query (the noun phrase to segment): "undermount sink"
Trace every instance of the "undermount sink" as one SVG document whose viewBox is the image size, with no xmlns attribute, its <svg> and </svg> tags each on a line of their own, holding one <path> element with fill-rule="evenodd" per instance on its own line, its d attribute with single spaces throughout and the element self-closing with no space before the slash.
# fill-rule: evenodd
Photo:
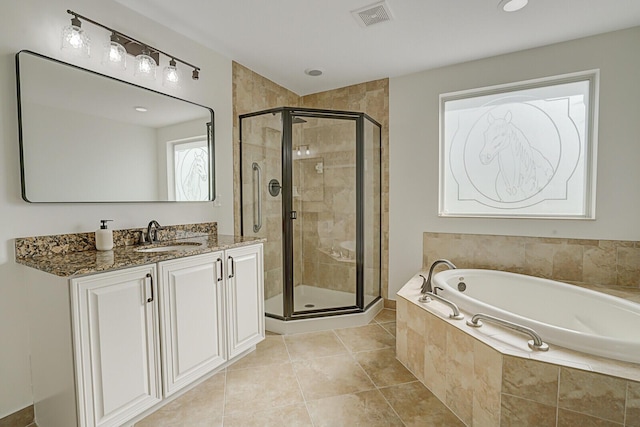
<svg viewBox="0 0 640 427">
<path fill-rule="evenodd" d="M 173 243 L 161 244 L 156 244 L 136 249 L 137 252 L 144 252 L 146 253 L 151 252 L 164 252 L 175 251 L 188 250 L 202 245 L 201 243 L 193 242 L 171 242 Z"/>
</svg>

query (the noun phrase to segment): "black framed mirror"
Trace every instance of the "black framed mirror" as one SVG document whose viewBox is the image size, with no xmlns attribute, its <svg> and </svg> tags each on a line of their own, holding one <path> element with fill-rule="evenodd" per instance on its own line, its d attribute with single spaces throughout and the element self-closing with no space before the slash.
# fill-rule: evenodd
<svg viewBox="0 0 640 427">
<path fill-rule="evenodd" d="M 35 203 L 165 202 L 196 202 L 211 201 L 215 198 L 214 113 L 210 108 L 104 75 L 23 49 L 16 54 L 22 195 L 25 201 Z"/>
</svg>

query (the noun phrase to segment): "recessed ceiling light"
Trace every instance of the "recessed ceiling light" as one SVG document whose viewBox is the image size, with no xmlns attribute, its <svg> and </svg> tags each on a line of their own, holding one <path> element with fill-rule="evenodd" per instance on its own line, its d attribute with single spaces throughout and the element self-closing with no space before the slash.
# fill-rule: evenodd
<svg viewBox="0 0 640 427">
<path fill-rule="evenodd" d="M 307 75 L 315 77 L 320 76 L 323 74 L 323 71 L 320 69 L 309 68 L 304 71 Z"/>
<path fill-rule="evenodd" d="M 498 6 L 498 8 L 506 12 L 514 12 L 522 9 L 528 4 L 528 0 L 501 0 Z"/>
<path fill-rule="evenodd" d="M 146 112 L 149 110 L 145 107 L 141 106 L 138 106 L 134 107 L 135 111 L 142 112 Z"/>
</svg>

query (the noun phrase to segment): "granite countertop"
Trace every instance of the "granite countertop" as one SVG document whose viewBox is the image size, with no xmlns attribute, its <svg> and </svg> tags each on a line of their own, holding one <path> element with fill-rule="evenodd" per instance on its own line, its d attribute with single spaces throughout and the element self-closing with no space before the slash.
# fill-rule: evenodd
<svg viewBox="0 0 640 427">
<path fill-rule="evenodd" d="M 22 256 L 16 256 L 16 262 L 23 265 L 61 277 L 71 278 L 101 272 L 148 264 L 201 254 L 264 242 L 266 239 L 261 238 L 199 233 L 193 233 L 188 237 L 177 239 L 161 241 L 152 245 L 130 245 L 114 246 L 113 250 L 107 251 L 98 251 L 94 249 L 89 249 L 56 254 L 49 253 L 44 255 Z M 184 249 L 175 251 L 155 252 L 140 252 L 136 249 L 169 245 L 173 243 L 179 243 L 189 242 L 200 243 L 196 246 L 188 246 Z"/>
<path fill-rule="evenodd" d="M 16 254 L 16 263 L 28 266 L 57 276 L 71 278 L 95 273 L 148 264 L 196 255 L 203 254 L 264 242 L 264 238 L 222 235 L 215 232 L 215 227 L 209 232 L 193 232 L 169 235 L 164 238 L 161 234 L 160 241 L 152 245 L 128 244 L 115 245 L 111 251 L 99 251 L 91 247 L 91 240 L 87 241 L 86 235 L 65 235 L 18 239 Z M 174 251 L 156 252 L 138 252 L 137 249 L 183 243 L 192 242 L 200 244 L 196 246 L 187 246 L 183 249 Z M 60 245 L 53 247 L 48 244 L 39 243 L 46 240 L 56 242 L 67 240 L 68 236 L 74 239 L 78 236 L 83 241 L 83 245 L 70 245 L 72 250 L 66 250 L 56 253 L 55 249 L 61 247 Z M 32 249 L 47 245 L 47 249 L 38 251 Z"/>
</svg>

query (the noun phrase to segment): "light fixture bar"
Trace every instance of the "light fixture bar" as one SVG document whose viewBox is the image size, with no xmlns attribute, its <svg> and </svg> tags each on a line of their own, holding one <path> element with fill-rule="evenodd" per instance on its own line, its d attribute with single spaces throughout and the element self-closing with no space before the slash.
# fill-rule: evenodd
<svg viewBox="0 0 640 427">
<path fill-rule="evenodd" d="M 198 80 L 200 68 L 179 58 L 174 55 L 167 53 L 149 45 L 111 28 L 75 12 L 71 10 L 66 11 L 71 15 L 73 15 L 75 20 L 83 20 L 109 31 L 122 39 L 122 44 L 128 53 L 134 56 L 137 56 L 146 50 L 149 51 L 149 54 L 156 62 L 159 66 L 159 56 L 162 54 L 189 67 L 193 68 L 192 77 L 194 80 Z"/>
</svg>

